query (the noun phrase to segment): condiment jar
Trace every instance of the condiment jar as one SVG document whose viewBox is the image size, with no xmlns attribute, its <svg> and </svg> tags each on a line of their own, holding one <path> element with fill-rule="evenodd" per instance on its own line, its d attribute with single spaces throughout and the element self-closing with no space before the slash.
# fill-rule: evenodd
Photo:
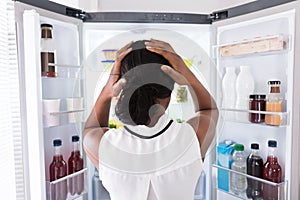
<svg viewBox="0 0 300 200">
<path fill-rule="evenodd" d="M 266 111 L 273 112 L 282 112 L 282 98 L 280 92 L 280 86 L 281 82 L 279 80 L 275 80 L 273 81 L 268 81 L 269 88 L 269 92 L 266 104 Z M 265 123 L 269 125 L 277 125 L 277 126 L 281 124 L 281 117 L 280 115 L 270 114 L 266 114 L 265 119 Z"/>
<path fill-rule="evenodd" d="M 265 111 L 266 109 L 266 95 L 262 94 L 251 94 L 253 95 L 249 95 L 249 110 L 260 111 Z M 260 113 L 251 113 L 250 111 L 249 116 L 249 121 L 253 123 L 261 123 L 265 121 L 265 115 Z"/>
</svg>

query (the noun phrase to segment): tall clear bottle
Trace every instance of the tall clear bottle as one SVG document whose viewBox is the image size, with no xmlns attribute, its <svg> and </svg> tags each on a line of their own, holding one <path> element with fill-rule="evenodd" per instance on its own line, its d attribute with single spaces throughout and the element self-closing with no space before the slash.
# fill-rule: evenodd
<svg viewBox="0 0 300 200">
<path fill-rule="evenodd" d="M 255 177 L 262 178 L 263 164 L 263 160 L 259 153 L 259 144 L 255 143 L 252 143 L 251 146 L 251 152 L 247 158 L 247 174 Z M 263 198 L 262 183 L 258 181 L 254 180 L 250 178 L 247 178 L 247 188 L 246 193 L 248 198 L 251 198 L 255 200 L 262 200 Z"/>
<path fill-rule="evenodd" d="M 57 72 L 55 64 L 54 66 L 56 59 L 56 51 L 55 44 L 53 40 L 52 33 L 53 26 L 50 24 L 41 24 L 41 71 L 41 75 L 45 77 L 55 77 L 57 76 Z"/>
<path fill-rule="evenodd" d="M 246 158 L 244 152 L 244 146 L 241 144 L 235 144 L 234 146 L 233 161 L 231 165 L 231 169 L 235 171 L 240 172 L 246 174 Z M 233 193 L 237 195 L 241 195 L 242 193 L 246 191 L 247 185 L 247 181 L 246 176 L 231 172 L 230 175 L 230 188 Z"/>
<path fill-rule="evenodd" d="M 237 77 L 236 82 L 236 103 L 235 105 L 236 109 L 247 110 L 249 109 L 249 95 L 254 93 L 255 84 L 253 76 L 251 70 L 249 66 L 240 66 L 240 71 Z M 241 119 L 245 121 L 249 120 L 248 119 L 248 114 L 246 113 L 237 113 L 237 116 L 236 114 L 237 119 Z"/>
<path fill-rule="evenodd" d="M 79 136 L 75 135 L 76 136 L 72 136 L 72 143 L 73 149 L 70 156 L 68 160 L 68 173 L 69 175 L 73 173 L 77 172 L 83 169 L 83 159 L 82 159 L 80 151 Z M 71 195 L 80 194 L 84 191 L 84 174 L 82 173 L 80 174 L 75 176 L 69 179 L 69 191 Z"/>
<path fill-rule="evenodd" d="M 51 182 L 64 177 L 67 175 L 67 165 L 63 158 L 63 156 L 61 150 L 62 146 L 62 142 L 60 139 L 56 139 L 53 141 L 54 151 L 53 160 L 51 163 L 49 168 L 50 172 L 50 182 Z M 54 184 L 50 184 L 51 196 L 51 200 L 65 200 L 67 197 L 68 190 L 67 189 L 67 180 L 64 180 Z"/>
<path fill-rule="evenodd" d="M 273 140 L 269 140 L 268 143 L 268 155 L 266 163 L 264 164 L 263 171 L 263 179 L 276 183 L 278 183 L 282 182 L 282 169 L 279 163 L 278 164 L 277 151 L 277 141 Z M 264 200 L 274 200 L 281 199 L 281 194 L 282 192 L 279 187 L 273 186 L 265 183 L 263 186 L 263 194 Z"/>
</svg>

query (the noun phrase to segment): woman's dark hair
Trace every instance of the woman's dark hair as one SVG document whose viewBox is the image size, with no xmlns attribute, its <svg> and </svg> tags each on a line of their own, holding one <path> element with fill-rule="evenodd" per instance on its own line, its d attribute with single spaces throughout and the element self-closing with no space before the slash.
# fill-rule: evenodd
<svg viewBox="0 0 300 200">
<path fill-rule="evenodd" d="M 149 123 L 151 116 L 155 111 L 151 107 L 156 104 L 156 98 L 169 98 L 174 87 L 174 81 L 160 69 L 161 65 L 166 65 L 171 66 L 169 62 L 162 56 L 156 53 L 149 51 L 145 48 L 144 41 L 138 41 L 132 44 L 132 51 L 121 61 L 121 77 L 126 78 L 126 84 L 121 93 L 115 109 L 116 115 L 118 116 L 119 120 L 126 124 L 135 125 L 146 125 Z M 150 107 L 152 111 L 149 115 Z"/>
</svg>

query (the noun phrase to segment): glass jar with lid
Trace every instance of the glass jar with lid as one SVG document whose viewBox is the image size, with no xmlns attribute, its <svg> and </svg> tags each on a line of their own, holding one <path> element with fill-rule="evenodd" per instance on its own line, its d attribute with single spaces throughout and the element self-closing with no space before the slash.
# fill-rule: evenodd
<svg viewBox="0 0 300 200">
<path fill-rule="evenodd" d="M 249 110 L 258 111 L 266 111 L 266 95 L 262 94 L 253 94 L 249 96 Z M 251 113 L 250 111 L 249 116 L 249 121 L 253 123 L 263 123 L 265 120 L 265 114 L 257 113 Z"/>
<path fill-rule="evenodd" d="M 266 111 L 273 112 L 282 112 L 282 97 L 280 91 L 280 89 L 281 81 L 277 80 L 272 80 L 274 81 L 268 81 L 269 88 L 269 92 L 266 103 Z M 265 119 L 265 123 L 269 125 L 273 125 L 277 126 L 281 124 L 281 116 L 276 114 L 266 114 Z"/>
</svg>

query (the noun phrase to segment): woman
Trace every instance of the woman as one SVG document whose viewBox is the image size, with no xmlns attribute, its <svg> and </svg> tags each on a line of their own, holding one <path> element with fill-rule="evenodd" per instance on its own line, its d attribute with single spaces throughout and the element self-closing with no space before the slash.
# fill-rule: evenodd
<svg viewBox="0 0 300 200">
<path fill-rule="evenodd" d="M 84 148 L 89 158 L 99 170 L 99 176 L 110 195 L 112 200 L 152 200 L 156 199 L 163 200 L 189 200 L 194 198 L 194 192 L 202 167 L 205 154 L 213 139 L 218 118 L 218 110 L 214 101 L 209 93 L 185 64 L 182 59 L 169 44 L 162 41 L 152 39 L 148 41 L 131 42 L 118 51 L 116 61 L 106 85 L 101 92 L 87 121 L 84 132 Z M 196 115 L 182 123 L 172 122 L 165 112 L 169 104 L 174 81 L 180 85 L 187 85 L 192 95 L 195 108 Z M 116 113 L 120 120 L 124 122 L 125 126 L 118 129 L 108 129 L 108 119 L 111 100 L 113 96 L 117 96 L 121 92 L 116 109 Z"/>
</svg>

